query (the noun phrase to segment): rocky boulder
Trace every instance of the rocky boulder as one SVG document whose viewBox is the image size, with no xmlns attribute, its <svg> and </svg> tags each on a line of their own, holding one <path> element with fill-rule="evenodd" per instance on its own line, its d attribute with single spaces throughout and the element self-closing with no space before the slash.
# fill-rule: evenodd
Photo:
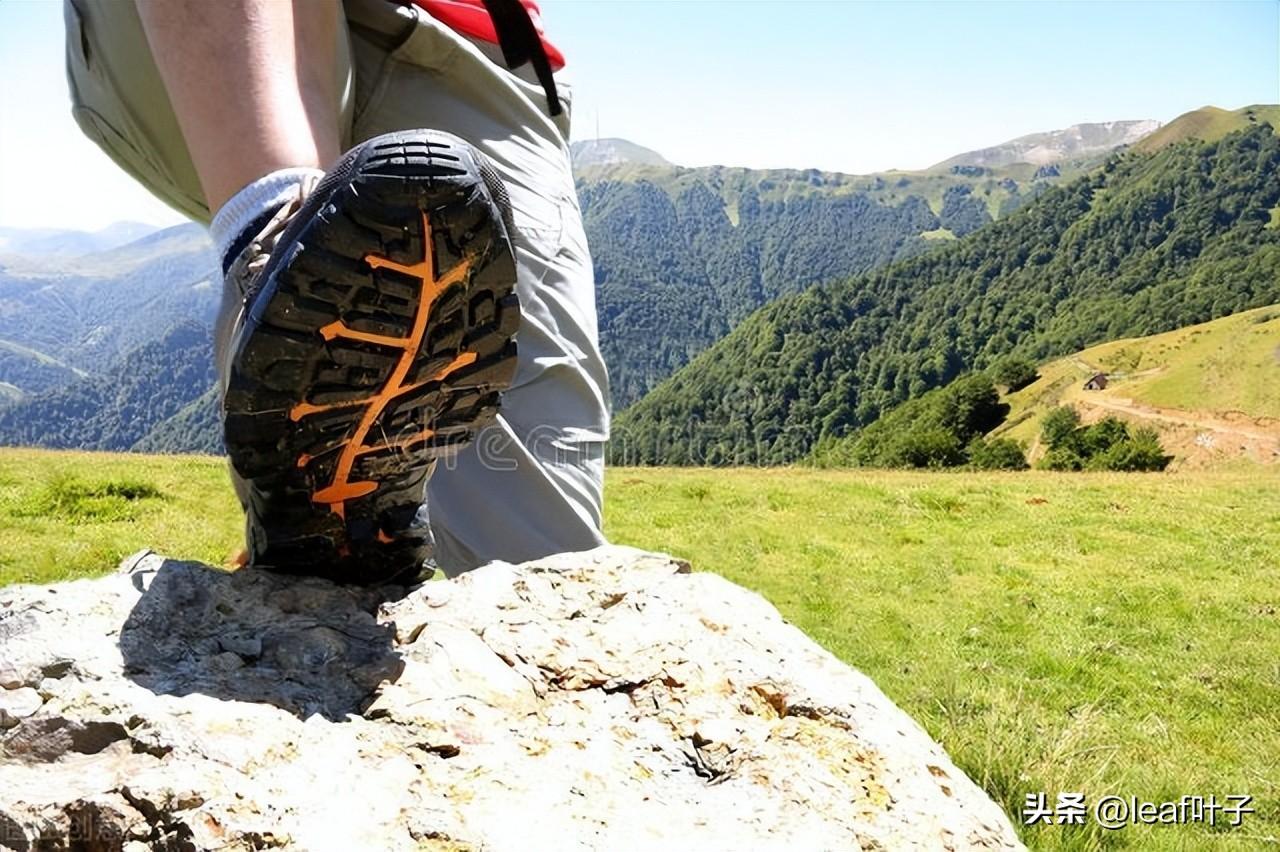
<svg viewBox="0 0 1280 852">
<path fill-rule="evenodd" d="M 611 547 L 518 565 L 494 563 L 457 579 L 377 592 L 256 571 L 234 572 L 142 553 L 106 578 L 0 589 L 0 845 L 18 849 L 576 850 L 581 849 L 1013 849 L 1020 845 L 1004 813 L 948 759 L 943 750 L 868 680 L 819 648 L 755 594 L 665 556 Z"/>
</svg>

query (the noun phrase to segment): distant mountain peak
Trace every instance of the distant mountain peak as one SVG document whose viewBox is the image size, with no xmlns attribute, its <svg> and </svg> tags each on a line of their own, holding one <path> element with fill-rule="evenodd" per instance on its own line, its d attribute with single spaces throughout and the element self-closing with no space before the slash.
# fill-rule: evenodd
<svg viewBox="0 0 1280 852">
<path fill-rule="evenodd" d="M 1063 129 L 1030 134 L 990 147 L 962 153 L 937 164 L 932 168 L 951 168 L 957 166 L 971 166 L 995 168 L 1021 163 L 1028 163 L 1039 166 L 1103 154 L 1122 145 L 1130 145 L 1161 128 L 1161 122 L 1150 119 L 1075 124 Z"/>
<path fill-rule="evenodd" d="M 130 221 L 119 221 L 95 231 L 85 231 L 55 228 L 30 228 L 0 227 L 0 253 L 23 254 L 38 257 L 61 258 L 75 258 L 98 252 L 108 251 L 135 241 L 159 230 L 156 226 Z"/>
<path fill-rule="evenodd" d="M 574 167 L 631 164 L 666 166 L 673 165 L 657 152 L 624 139 L 616 138 L 577 141 L 571 144 L 571 155 Z"/>
</svg>

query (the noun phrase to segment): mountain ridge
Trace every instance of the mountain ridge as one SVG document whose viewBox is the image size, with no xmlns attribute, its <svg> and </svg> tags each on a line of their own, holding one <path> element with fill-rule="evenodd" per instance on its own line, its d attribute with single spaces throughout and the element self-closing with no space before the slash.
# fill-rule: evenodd
<svg viewBox="0 0 1280 852">
<path fill-rule="evenodd" d="M 1000 169 L 961 166 L 959 171 L 858 177 L 797 169 L 758 171 L 712 167 L 701 169 L 633 164 L 586 168 L 579 176 L 578 191 L 596 265 L 602 343 L 614 382 L 616 411 L 639 399 L 762 306 L 816 284 L 872 273 L 885 265 L 940 251 L 953 240 L 1004 218 L 1085 170 L 1079 163 L 1047 174 L 1027 163 Z M 214 257 L 203 229 L 190 224 L 157 231 L 130 245 L 78 258 L 0 258 L 0 339 L 14 345 L 0 348 L 0 408 L 77 382 L 80 373 L 116 375 L 117 361 L 185 319 L 209 328 L 219 295 Z M 189 397 L 184 389 L 152 437 L 139 438 L 141 448 L 219 450 L 215 408 L 201 392 Z M 41 356 L 55 352 L 60 366 Z"/>
<path fill-rule="evenodd" d="M 1149 119 L 1076 124 L 1059 130 L 1037 132 L 1021 136 L 1000 144 L 959 154 L 935 164 L 926 170 L 948 169 L 958 165 L 988 167 L 1000 167 L 1023 163 L 1041 166 L 1107 153 L 1119 147 L 1133 144 L 1161 127 L 1161 122 Z"/>
<path fill-rule="evenodd" d="M 1040 166 L 1062 161 L 1096 156 L 1137 142 L 1166 125 L 1156 119 L 1127 119 L 1098 122 L 1080 122 L 1064 128 L 1033 132 L 991 145 L 957 154 L 920 169 L 898 168 L 862 173 L 807 169 L 798 169 L 852 178 L 891 174 L 948 170 L 957 165 L 988 167 L 1002 167 L 1023 163 Z M 770 172 L 792 170 L 764 167 L 713 165 L 693 167 L 670 162 L 657 151 L 624 138 L 611 137 L 571 142 L 570 149 L 575 168 L 620 166 L 625 165 L 666 166 L 684 169 L 713 168 L 726 169 L 743 168 L 749 171 Z M 1217 110 L 1217 107 L 1205 107 L 1201 110 Z"/>
<path fill-rule="evenodd" d="M 1263 123 L 1269 123 L 1272 127 L 1280 128 L 1280 105 L 1268 104 L 1255 104 L 1231 110 L 1209 105 L 1183 114 L 1151 134 L 1135 143 L 1134 147 L 1138 150 L 1150 153 L 1172 144 L 1195 139 L 1205 142 L 1213 142 L 1230 133 Z"/>
<path fill-rule="evenodd" d="M 54 228 L 36 228 L 0 227 L 0 256 L 8 254 L 20 254 L 50 257 L 74 257 L 109 250 L 135 241 L 159 229 L 155 226 L 133 221 L 120 221 L 94 231 Z"/>
<path fill-rule="evenodd" d="M 1212 143 L 1173 145 L 1151 154 L 1132 152 L 1110 159 L 1102 170 L 1055 189 L 1016 214 L 958 243 L 858 277 L 819 286 L 771 303 L 615 419 L 614 462 L 656 464 L 779 463 L 802 457 L 819 438 L 866 425 L 887 409 L 1010 352 L 1040 359 L 1118 337 L 1158 332 L 1280 300 L 1280 230 L 1270 226 L 1270 211 L 1280 203 L 1280 141 L 1269 125 L 1257 125 Z"/>
<path fill-rule="evenodd" d="M 674 166 L 656 151 L 625 139 L 617 138 L 603 138 L 573 142 L 570 146 L 571 161 L 575 167 L 610 165 L 624 163 L 638 163 L 647 165 Z"/>
</svg>

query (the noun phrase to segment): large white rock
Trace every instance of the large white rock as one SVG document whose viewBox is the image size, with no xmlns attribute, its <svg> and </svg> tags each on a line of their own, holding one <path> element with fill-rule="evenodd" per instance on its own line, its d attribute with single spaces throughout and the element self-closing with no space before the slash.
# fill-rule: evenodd
<svg viewBox="0 0 1280 852">
<path fill-rule="evenodd" d="M 756 594 L 661 555 L 612 547 L 519 565 L 493 564 L 454 580 L 380 593 L 252 571 L 233 573 L 147 554 L 128 560 L 117 575 L 50 586 L 0 588 L 0 842 L 16 848 L 397 850 L 428 848 L 506 850 L 645 849 L 750 850 L 1021 848 L 1005 814 L 949 760 L 942 749 L 868 680 L 816 646 Z"/>
</svg>

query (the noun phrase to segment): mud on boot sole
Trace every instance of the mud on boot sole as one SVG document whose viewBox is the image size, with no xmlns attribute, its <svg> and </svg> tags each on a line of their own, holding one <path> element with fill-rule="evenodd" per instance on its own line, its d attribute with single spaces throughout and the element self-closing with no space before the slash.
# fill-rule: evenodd
<svg viewBox="0 0 1280 852">
<path fill-rule="evenodd" d="M 430 530 L 416 516 L 436 460 L 465 446 L 498 412 L 500 392 L 511 384 L 516 365 L 515 335 L 519 322 L 515 263 L 508 235 L 510 216 L 502 184 L 469 146 L 446 134 L 416 131 L 378 137 L 355 150 L 323 179 L 273 252 L 240 330 L 235 335 L 224 401 L 225 438 L 232 465 L 248 488 L 250 564 L 274 570 L 323 576 L 345 582 L 372 583 L 411 578 L 430 554 Z"/>
</svg>

